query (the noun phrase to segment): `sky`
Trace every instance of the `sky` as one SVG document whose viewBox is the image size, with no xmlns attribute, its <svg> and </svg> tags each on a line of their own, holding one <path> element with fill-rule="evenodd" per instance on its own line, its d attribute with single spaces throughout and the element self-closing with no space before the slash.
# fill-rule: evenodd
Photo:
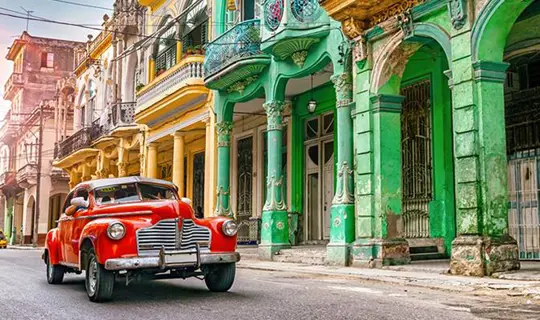
<svg viewBox="0 0 540 320">
<path fill-rule="evenodd" d="M 95 27 L 103 21 L 102 18 L 104 14 L 112 15 L 112 7 L 115 0 L 67 0 L 68 2 L 87 3 L 96 6 L 111 8 L 111 11 L 100 9 L 78 6 L 53 0 L 0 0 L 0 14 L 3 13 L 21 16 L 24 15 L 25 10 L 33 11 L 32 15 L 42 18 L 66 22 L 81 24 L 88 24 Z M 13 70 L 12 62 L 5 59 L 9 47 L 15 39 L 25 31 L 27 21 L 0 15 L 0 96 L 3 96 L 4 85 Z M 29 21 L 29 34 L 33 36 L 37 36 L 70 40 L 86 42 L 88 34 L 96 34 L 96 31 L 80 28 L 35 21 Z M 11 102 L 0 99 L 0 119 L 2 119 L 9 108 Z M 19 12 L 24 14 L 6 11 L 11 10 Z"/>
</svg>

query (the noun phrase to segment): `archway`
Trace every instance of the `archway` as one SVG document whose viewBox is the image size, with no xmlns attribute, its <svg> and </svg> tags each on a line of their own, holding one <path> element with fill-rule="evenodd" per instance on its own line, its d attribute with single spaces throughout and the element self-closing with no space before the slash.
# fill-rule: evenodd
<svg viewBox="0 0 540 320">
<path fill-rule="evenodd" d="M 515 21 L 505 41 L 504 54 L 504 61 L 509 64 L 504 90 L 506 135 L 506 150 L 508 159 L 509 229 L 510 235 L 517 240 L 521 259 L 528 260 L 540 260 L 540 218 L 538 214 L 538 203 L 540 191 L 540 130 L 540 27 L 540 1 L 533 1 Z"/>
<path fill-rule="evenodd" d="M 372 101 L 375 105 L 375 120 L 380 126 L 375 134 L 376 153 L 381 153 L 376 162 L 376 176 L 384 177 L 383 181 L 375 181 L 377 190 L 384 190 L 381 209 L 394 214 L 386 214 L 386 236 L 390 238 L 404 238 L 408 241 L 412 260 L 447 256 L 450 252 L 452 240 L 456 237 L 456 227 L 453 153 L 452 106 L 451 93 L 446 75 L 449 69 L 450 53 L 449 38 L 444 31 L 427 24 L 415 25 L 415 30 L 421 31 L 404 40 L 401 32 L 397 33 L 387 44 L 378 57 L 375 63 L 372 91 L 378 94 Z"/>
</svg>

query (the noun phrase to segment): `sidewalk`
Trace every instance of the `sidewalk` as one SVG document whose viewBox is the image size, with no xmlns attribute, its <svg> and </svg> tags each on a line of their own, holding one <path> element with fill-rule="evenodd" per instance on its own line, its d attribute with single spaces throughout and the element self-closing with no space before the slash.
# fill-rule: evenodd
<svg viewBox="0 0 540 320">
<path fill-rule="evenodd" d="M 34 247 L 31 245 L 9 245 L 8 244 L 7 249 L 18 250 L 36 250 L 40 251 L 44 250 L 44 247 Z"/>
<path fill-rule="evenodd" d="M 467 292 L 482 294 L 504 294 L 510 296 L 521 296 L 531 298 L 540 304 L 540 263 L 524 263 L 524 268 L 519 271 L 500 274 L 496 277 L 486 277 L 480 278 L 474 277 L 456 276 L 446 273 L 448 266 L 448 261 L 439 261 L 423 263 L 417 263 L 404 266 L 395 266 L 378 269 L 351 267 L 343 267 L 312 265 L 280 262 L 261 261 L 249 256 L 243 258 L 238 264 L 238 268 L 245 269 L 284 272 L 290 272 L 322 277 L 327 276 L 342 277 L 368 281 L 375 281 L 450 291 Z"/>
</svg>

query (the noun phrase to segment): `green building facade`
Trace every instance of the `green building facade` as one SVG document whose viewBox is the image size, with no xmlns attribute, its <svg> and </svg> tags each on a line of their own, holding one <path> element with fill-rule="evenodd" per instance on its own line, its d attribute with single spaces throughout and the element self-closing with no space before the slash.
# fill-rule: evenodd
<svg viewBox="0 0 540 320">
<path fill-rule="evenodd" d="M 494 272 L 519 268 L 519 258 L 535 257 L 540 248 L 536 233 L 525 235 L 521 228 L 528 223 L 535 233 L 539 228 L 537 207 L 538 189 L 537 184 L 540 141 L 540 62 L 540 1 L 490 0 L 478 1 L 412 0 L 376 5 L 368 1 L 300 0 L 245 0 L 241 1 L 216 1 L 212 4 L 214 40 L 207 47 L 205 65 L 205 84 L 214 91 L 218 131 L 218 194 L 216 214 L 237 216 L 231 206 L 232 158 L 239 155 L 231 150 L 231 134 L 239 116 L 251 113 L 266 116 L 265 189 L 260 225 L 259 255 L 270 260 L 278 251 L 300 243 L 323 243 L 327 245 L 327 263 L 343 265 L 374 263 L 380 265 L 401 264 L 435 255 L 451 257 L 451 273 L 469 275 L 488 275 Z M 526 188 L 531 199 L 522 199 Z M 511 161 L 520 158 L 519 166 Z"/>
</svg>

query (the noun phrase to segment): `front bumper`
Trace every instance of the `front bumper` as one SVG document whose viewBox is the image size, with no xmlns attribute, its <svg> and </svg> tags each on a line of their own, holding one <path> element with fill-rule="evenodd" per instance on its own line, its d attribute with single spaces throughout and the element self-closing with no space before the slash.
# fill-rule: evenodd
<svg viewBox="0 0 540 320">
<path fill-rule="evenodd" d="M 128 258 L 121 258 L 109 259 L 106 261 L 104 266 L 106 270 L 115 271 L 152 268 L 167 269 L 182 267 L 194 267 L 198 268 L 202 265 L 232 263 L 240 261 L 240 254 L 236 252 L 231 253 L 192 253 L 190 256 L 185 253 L 162 253 L 158 256 L 145 257 L 147 256 Z M 169 256 L 176 258 L 174 262 L 167 261 Z M 195 255 L 196 257 L 190 258 L 191 255 Z"/>
</svg>

